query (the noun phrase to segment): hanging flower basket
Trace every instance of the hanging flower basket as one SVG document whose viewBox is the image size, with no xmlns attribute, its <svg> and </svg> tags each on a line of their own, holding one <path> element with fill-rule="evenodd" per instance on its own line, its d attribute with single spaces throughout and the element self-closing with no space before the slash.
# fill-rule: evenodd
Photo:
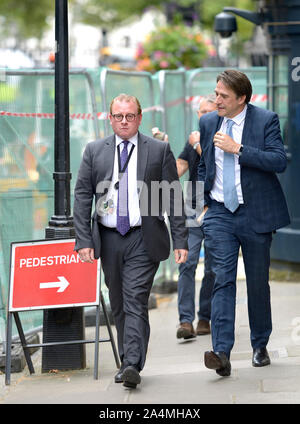
<svg viewBox="0 0 300 424">
<path fill-rule="evenodd" d="M 173 69 L 184 68 L 189 69 L 201 67 L 202 63 L 211 53 L 211 47 L 208 41 L 194 28 L 187 27 L 183 25 L 177 25 L 173 26 L 166 26 L 158 28 L 150 34 L 144 43 L 139 44 L 136 53 L 137 69 L 143 71 L 155 72 L 164 69 Z"/>
</svg>

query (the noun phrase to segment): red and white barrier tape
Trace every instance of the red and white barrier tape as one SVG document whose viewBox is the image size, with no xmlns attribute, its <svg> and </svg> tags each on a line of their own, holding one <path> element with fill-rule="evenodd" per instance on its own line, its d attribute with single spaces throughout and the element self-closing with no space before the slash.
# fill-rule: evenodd
<svg viewBox="0 0 300 424">
<path fill-rule="evenodd" d="M 267 100 L 267 95 L 265 94 L 253 94 L 251 98 L 251 102 L 255 103 L 259 103 L 266 102 Z M 186 102 L 189 103 L 195 104 L 197 105 L 204 96 L 191 96 L 186 99 Z"/>
<path fill-rule="evenodd" d="M 0 116 L 14 117 L 31 118 L 54 119 L 56 114 L 52 113 L 21 113 L 4 111 L 0 111 Z M 108 112 L 100 112 L 95 114 L 89 113 L 74 113 L 70 114 L 69 118 L 71 119 L 92 120 L 96 119 L 100 120 L 104 120 L 108 119 Z M 151 111 L 161 111 L 164 109 L 160 106 L 154 106 L 143 109 L 143 113 Z"/>
<path fill-rule="evenodd" d="M 142 109 L 142 113 L 146 113 L 152 111 L 157 111 L 162 112 L 164 110 L 163 106 L 157 105 L 155 106 L 153 106 Z"/>
<path fill-rule="evenodd" d="M 0 111 L 0 116 L 14 117 L 31 118 L 54 119 L 56 114 L 52 113 L 21 113 L 4 111 Z M 73 113 L 69 115 L 70 119 L 88 120 L 92 120 L 96 119 L 100 120 L 104 120 L 108 119 L 108 112 L 99 112 L 95 114 L 91 113 Z M 267 94 L 253 94 L 250 102 L 255 102 L 259 103 L 267 101 Z M 204 96 L 193 96 L 185 98 L 186 103 L 190 103 L 196 107 L 203 97 Z M 156 105 L 149 107 L 143 109 L 142 112 L 145 113 L 152 111 L 156 111 L 161 112 L 164 110 L 164 106 Z M 179 98 L 170 102 L 165 106 L 171 107 L 179 104 L 183 102 L 183 98 Z"/>
<path fill-rule="evenodd" d="M 14 112 L 0 111 L 0 116 L 18 117 L 33 118 L 54 119 L 56 114 L 52 113 L 20 113 Z M 74 114 L 70 114 L 70 119 L 76 119 L 93 120 L 95 119 L 95 115 L 91 113 L 72 113 Z M 96 114 L 98 120 L 103 120 L 107 119 L 108 115 L 106 112 L 101 112 Z"/>
</svg>

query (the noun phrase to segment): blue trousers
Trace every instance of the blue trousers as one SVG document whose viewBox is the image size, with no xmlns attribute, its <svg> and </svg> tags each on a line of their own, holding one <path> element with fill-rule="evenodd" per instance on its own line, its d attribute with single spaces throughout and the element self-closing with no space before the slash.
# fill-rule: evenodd
<svg viewBox="0 0 300 424">
<path fill-rule="evenodd" d="M 192 323 L 195 318 L 195 274 L 199 259 L 202 242 L 204 238 L 203 228 L 198 226 L 196 227 L 190 227 L 189 230 L 188 246 L 189 250 L 187 262 L 179 265 L 178 294 L 178 305 L 179 319 L 181 323 L 184 322 Z M 211 315 L 211 298 L 214 280 L 214 276 L 210 267 L 210 259 L 208 249 L 204 246 L 205 255 L 204 264 L 204 274 L 199 296 L 199 303 L 198 318 L 210 321 Z"/>
<path fill-rule="evenodd" d="M 223 203 L 213 201 L 205 215 L 203 225 L 205 236 L 205 241 L 210 252 L 212 269 L 215 274 L 215 281 L 212 298 L 212 311 L 211 326 L 213 350 L 225 352 L 229 358 L 234 342 L 237 264 L 240 246 L 242 251 L 246 277 L 250 334 L 252 348 L 259 348 L 267 345 L 272 328 L 269 279 L 270 249 L 272 238 L 272 233 L 259 234 L 254 232 L 250 227 L 244 205 L 240 205 L 237 211 L 233 214 L 225 208 Z"/>
</svg>

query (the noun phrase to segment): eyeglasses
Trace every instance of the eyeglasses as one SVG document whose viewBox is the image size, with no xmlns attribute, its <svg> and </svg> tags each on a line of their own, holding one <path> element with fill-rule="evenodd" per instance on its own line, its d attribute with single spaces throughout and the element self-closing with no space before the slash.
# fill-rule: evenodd
<svg viewBox="0 0 300 424">
<path fill-rule="evenodd" d="M 116 121 L 121 122 L 123 120 L 124 116 L 127 122 L 130 122 L 134 121 L 137 115 L 129 113 L 129 114 L 124 115 L 122 114 L 113 114 L 112 116 Z"/>
</svg>

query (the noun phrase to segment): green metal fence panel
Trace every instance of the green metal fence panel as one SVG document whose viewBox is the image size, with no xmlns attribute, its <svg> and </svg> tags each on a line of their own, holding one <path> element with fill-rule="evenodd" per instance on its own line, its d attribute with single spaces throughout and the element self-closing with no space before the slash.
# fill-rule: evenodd
<svg viewBox="0 0 300 424">
<path fill-rule="evenodd" d="M 108 114 L 111 100 L 120 94 L 125 93 L 137 97 L 141 105 L 143 112 L 142 122 L 140 127 L 140 131 L 151 136 L 151 129 L 154 125 L 156 111 L 154 105 L 154 98 L 153 83 L 151 74 L 147 72 L 134 72 L 116 71 L 104 68 L 103 68 L 100 76 L 102 97 L 105 110 Z M 112 131 L 109 123 L 107 120 L 107 135 L 112 133 Z"/>
<path fill-rule="evenodd" d="M 54 185 L 53 181 L 54 157 L 54 70 L 3 71 L 0 87 L 0 159 L 1 163 L 0 170 L 0 261 L 1 297 L 4 304 L 1 310 L 5 311 L 7 300 L 9 279 L 10 243 L 14 241 L 36 240 L 45 238 L 45 229 L 54 210 Z M 70 149 L 72 178 L 71 183 L 71 190 L 73 190 L 84 147 L 90 141 L 104 134 L 104 125 L 101 119 L 101 110 L 97 110 L 97 97 L 101 96 L 100 89 L 96 92 L 93 83 L 99 79 L 99 70 L 88 73 L 84 70 L 71 70 L 69 79 L 70 97 Z M 42 324 L 42 316 L 40 312 L 26 312 L 22 318 L 25 332 Z"/>
<path fill-rule="evenodd" d="M 10 245 L 11 241 L 26 240 L 45 237 L 41 232 L 40 224 L 44 213 L 46 219 L 45 206 L 47 209 L 47 201 L 53 200 L 53 191 L 48 192 L 52 178 L 53 161 L 49 160 L 48 168 L 45 163 L 47 141 L 44 140 L 44 130 L 38 123 L 36 118 L 20 116 L 25 113 L 40 113 L 42 108 L 45 113 L 52 112 L 43 101 L 42 91 L 40 82 L 35 74 L 25 76 L 20 73 L 5 72 L 0 87 L 0 110 L 5 111 L 6 115 L 1 115 L 0 126 L 0 155 L 1 159 L 0 184 L 0 209 L 1 271 L 1 284 L 2 298 L 6 308 L 8 290 L 10 259 Z M 41 321 L 41 314 L 30 312 L 24 317 L 26 321 L 24 328 L 28 329 L 39 325 Z M 48 151 L 52 149 L 50 144 Z M 53 157 L 50 152 L 49 158 Z"/>
<path fill-rule="evenodd" d="M 160 92 L 161 102 L 163 113 L 162 117 L 163 123 L 163 130 L 168 134 L 170 145 L 175 157 L 177 158 L 181 152 L 185 144 L 187 135 L 186 128 L 186 96 L 185 75 L 185 71 L 177 71 L 158 71 L 158 77 Z"/>
<path fill-rule="evenodd" d="M 8 297 L 8 287 L 10 264 L 10 243 L 14 240 L 31 240 L 36 233 L 36 220 L 38 216 L 41 199 L 37 191 L 28 189 L 17 190 L 12 189 L 0 194 L 0 219 L 1 249 L 2 253 L 1 257 L 3 261 L 1 269 L 1 283 L 2 299 L 4 300 L 5 308 Z M 33 311 L 25 314 L 21 314 L 22 320 L 24 324 L 24 329 L 28 330 L 36 327 L 40 325 L 42 321 L 42 315 L 40 311 Z M 13 332 L 16 333 L 16 328 Z"/>
<path fill-rule="evenodd" d="M 156 125 L 168 135 L 168 141 L 176 160 L 183 149 L 187 139 L 186 118 L 186 89 L 185 70 L 167 71 L 169 70 L 157 72 L 156 77 L 158 84 L 160 98 L 159 101 L 161 108 L 161 117 L 162 125 Z M 158 283 L 162 280 L 172 282 L 177 281 L 178 267 L 175 261 L 172 251 L 169 258 L 161 264 L 161 279 L 156 279 L 154 284 Z M 182 184 L 187 179 L 187 175 L 184 175 L 181 179 Z"/>
<path fill-rule="evenodd" d="M 154 102 L 154 106 L 153 108 L 155 112 L 154 117 L 154 126 L 159 128 L 161 130 L 166 131 L 163 112 L 164 110 L 162 104 L 161 93 L 159 79 L 159 73 L 156 73 L 152 75 L 153 90 Z"/>
</svg>

